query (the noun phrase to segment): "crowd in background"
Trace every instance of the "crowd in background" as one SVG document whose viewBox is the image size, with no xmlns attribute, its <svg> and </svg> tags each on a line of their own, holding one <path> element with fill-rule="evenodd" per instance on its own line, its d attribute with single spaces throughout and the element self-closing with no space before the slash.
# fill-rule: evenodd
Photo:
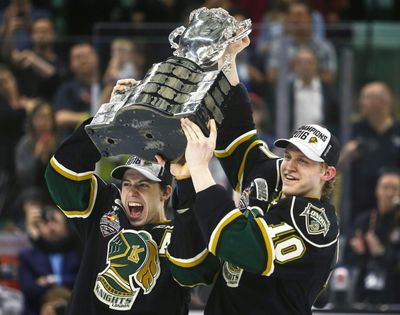
<svg viewBox="0 0 400 315">
<path fill-rule="evenodd" d="M 252 45 L 238 57 L 238 70 L 241 81 L 250 92 L 255 124 L 261 138 L 271 147 L 276 136 L 276 87 L 280 78 L 281 47 L 287 51 L 287 96 L 289 129 L 293 130 L 304 124 L 312 123 L 325 125 L 344 141 L 338 170 L 349 179 L 346 186 L 339 181 L 335 199 L 341 216 L 345 211 L 349 226 L 342 235 L 344 241 L 337 272 L 332 278 L 331 290 L 351 290 L 350 295 L 339 301 L 330 293 L 329 300 L 343 306 L 351 302 L 359 302 L 365 305 L 400 304 L 400 173 L 400 110 L 395 82 L 387 82 L 378 76 L 366 77 L 353 83 L 354 97 L 351 117 L 346 117 L 351 132 L 347 140 L 342 133 L 343 121 L 340 103 L 340 49 L 353 37 L 351 28 L 337 28 L 340 22 L 384 20 L 397 22 L 400 18 L 399 1 L 322 1 L 268 0 L 214 0 L 200 1 L 178 0 L 126 0 L 97 2 L 92 0 L 78 1 L 36 0 L 2 0 L 0 4 L 0 220 L 1 234 L 24 235 L 29 239 L 18 253 L 18 264 L 10 266 L 0 259 L 0 308 L 7 314 L 42 314 L 55 314 L 66 305 L 79 264 L 80 247 L 68 225 L 49 199 L 43 176 L 44 169 L 58 145 L 84 120 L 95 113 L 98 106 L 109 101 L 111 91 L 117 80 L 124 78 L 142 79 L 152 62 L 159 62 L 173 53 L 167 42 L 167 35 L 175 26 L 185 24 L 190 11 L 201 6 L 224 8 L 238 19 L 251 18 L 254 26 L 251 35 Z M 201 307 L 207 293 L 195 291 L 193 304 Z M 346 188 L 349 200 L 344 209 L 340 205 L 343 192 Z M 160 32 L 150 36 L 155 40 L 148 40 L 147 35 L 151 25 Z M 104 159 L 100 163 L 113 164 L 113 159 Z M 13 286 L 9 284 L 10 277 L 17 279 Z M 168 27 L 156 27 L 159 23 L 168 23 Z M 8 268 L 18 268 L 16 273 L 10 273 Z M 216 176 L 224 181 L 216 167 Z"/>
</svg>

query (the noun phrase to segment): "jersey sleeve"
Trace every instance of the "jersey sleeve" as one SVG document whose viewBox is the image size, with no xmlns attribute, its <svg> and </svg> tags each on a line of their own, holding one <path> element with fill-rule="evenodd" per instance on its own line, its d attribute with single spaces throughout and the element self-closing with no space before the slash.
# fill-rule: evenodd
<svg viewBox="0 0 400 315">
<path fill-rule="evenodd" d="M 210 284 L 213 280 L 220 267 L 220 263 L 219 259 L 210 253 L 203 238 L 192 208 L 193 203 L 196 196 L 191 179 L 177 181 L 177 185 L 174 191 L 172 202 L 174 211 L 174 228 L 167 251 L 167 256 L 170 263 L 170 268 L 175 280 L 182 286 L 193 286 L 201 284 Z"/>
<path fill-rule="evenodd" d="M 106 184 L 98 177 L 94 174 L 96 162 L 100 159 L 100 154 L 84 130 L 84 126 L 88 124 L 91 120 L 87 120 L 68 138 L 62 144 L 51 159 L 46 169 L 45 176 L 49 192 L 53 200 L 68 218 L 74 218 L 83 219 L 87 218 L 91 215 L 98 196 L 105 195 Z"/>
<path fill-rule="evenodd" d="M 230 183 L 235 190 L 240 192 L 244 186 L 244 182 L 250 182 L 249 175 L 253 169 L 258 168 L 266 160 L 279 158 L 270 151 L 267 144 L 258 138 L 253 121 L 250 101 L 245 88 L 241 83 L 233 88 L 224 103 L 223 109 L 224 119 L 218 130 L 217 144 L 214 154 L 219 160 L 225 172 Z"/>
<path fill-rule="evenodd" d="M 222 186 L 214 185 L 205 190 L 198 193 L 195 204 L 195 211 L 203 236 L 207 243 L 209 251 L 224 261 L 228 261 L 239 267 L 251 272 L 265 275 L 269 275 L 273 270 L 274 266 L 273 264 L 274 258 L 273 243 L 268 233 L 268 227 L 259 215 L 263 210 L 250 206 L 244 211 L 239 210 L 235 205 L 230 195 Z"/>
</svg>

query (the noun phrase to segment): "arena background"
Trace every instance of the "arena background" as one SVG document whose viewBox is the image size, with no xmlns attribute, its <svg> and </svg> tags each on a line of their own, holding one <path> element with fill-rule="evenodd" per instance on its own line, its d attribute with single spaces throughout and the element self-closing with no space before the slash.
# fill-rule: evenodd
<svg viewBox="0 0 400 315">
<path fill-rule="evenodd" d="M 87 41 L 93 44 L 99 56 L 99 77 L 103 76 L 109 63 L 111 54 L 111 42 L 116 38 L 127 38 L 134 42 L 136 55 L 142 67 L 141 76 L 154 63 L 163 61 L 173 53 L 168 42 L 168 35 L 176 27 L 185 24 L 188 13 L 193 9 L 204 5 L 215 6 L 227 6 L 231 9 L 236 9 L 255 20 L 251 37 L 253 51 L 259 52 L 251 64 L 264 74 L 268 55 L 263 54 L 263 45 L 268 44 L 271 38 L 268 32 L 273 33 L 277 24 L 266 22 L 268 13 L 278 9 L 280 1 L 247 0 L 225 1 L 194 1 L 184 0 L 166 1 L 156 0 L 146 1 L 134 0 L 104 1 L 84 0 L 78 1 L 58 0 L 32 0 L 32 5 L 41 10 L 47 10 L 55 26 L 57 35 L 55 44 L 58 54 L 67 60 L 70 46 L 78 42 Z M 337 92 L 340 116 L 338 128 L 341 142 L 345 143 L 351 138 L 351 125 L 359 116 L 358 100 L 360 89 L 368 81 L 384 81 L 392 91 L 392 111 L 397 120 L 400 115 L 400 1 L 390 0 L 328 0 L 326 1 L 310 1 L 313 12 L 320 13 L 321 21 L 315 20 L 315 26 L 320 26 L 319 32 L 332 43 L 337 55 L 337 69 L 336 78 L 333 83 Z M 16 255 L 20 249 L 30 246 L 20 218 L 15 218 L 13 204 L 19 191 L 12 191 L 7 185 L 7 180 L 0 176 L 0 284 L 18 290 L 17 272 L 18 264 Z M 382 305 L 372 305 L 354 302 L 353 295 L 354 279 L 351 272 L 343 274 L 337 269 L 328 285 L 329 290 L 324 309 L 314 310 L 313 314 L 400 314 L 400 304 Z M 272 115 L 269 120 L 274 127 L 265 129 L 276 138 L 287 136 L 290 131 L 286 113 L 290 111 L 288 104 L 288 58 L 282 55 L 277 84 L 265 85 L 253 82 L 252 87 Z M 341 229 L 341 245 L 345 244 L 353 228 L 349 206 L 352 196 L 349 186 L 349 173 L 346 164 L 340 174 L 338 189 L 333 199 L 339 210 Z M 100 83 L 92 86 L 91 111 L 93 115 L 101 103 L 101 78 Z M 101 175 L 109 180 L 106 176 L 107 172 L 116 162 L 112 159 L 104 159 Z M 3 0 L 0 4 L 1 17 L 11 1 Z M 190 314 L 193 315 L 203 314 L 196 304 Z M 209 289 L 197 292 L 204 301 Z M 11 135 L 3 133 L 3 128 L 0 135 L 4 139 L 8 139 Z M 1 63 L 11 66 L 8 60 L 3 57 Z M 277 95 L 273 105 L 270 99 L 271 94 Z M 244 69 L 250 64 L 249 60 L 243 60 Z M 218 170 L 219 180 L 223 183 L 224 179 Z M 400 258 L 392 264 L 397 264 L 400 271 Z M 339 265 L 343 258 L 341 250 L 339 258 Z M 2 307 L 2 300 L 0 294 L 0 314 Z M 2 47 L 6 40 L 2 37 Z M 245 70 L 243 79 L 247 79 Z M 4 25 L 3 18 L 0 24 Z"/>
</svg>

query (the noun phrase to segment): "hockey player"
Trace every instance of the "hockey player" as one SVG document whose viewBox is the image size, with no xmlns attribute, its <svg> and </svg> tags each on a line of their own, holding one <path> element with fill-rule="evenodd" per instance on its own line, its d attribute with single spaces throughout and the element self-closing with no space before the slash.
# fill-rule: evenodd
<svg viewBox="0 0 400 315">
<path fill-rule="evenodd" d="M 84 130 L 84 126 L 89 123 L 90 119 L 78 128 L 60 147 L 50 161 L 45 175 L 50 193 L 56 203 L 76 228 L 83 243 L 82 261 L 68 309 L 68 314 L 102 315 L 113 314 L 188 314 L 189 291 L 178 285 L 174 280 L 167 265 L 166 250 L 173 228 L 173 222 L 167 220 L 164 211 L 164 204 L 172 192 L 171 177 L 168 171 L 156 163 L 146 162 L 135 156 L 130 157 L 125 165 L 118 166 L 112 172 L 113 177 L 122 181 L 121 191 L 115 184 L 107 184 L 94 173 L 96 163 L 100 158 L 100 154 Z"/>
<path fill-rule="evenodd" d="M 181 123 L 188 142 L 185 154 L 187 163 L 184 167 L 177 164 L 171 165 L 171 171 L 177 178 L 177 188 L 175 192 L 176 222 L 168 252 L 175 278 L 183 285 L 192 285 L 199 276 L 199 268 L 192 269 L 208 259 L 210 267 L 214 262 L 214 268 L 200 270 L 209 277 L 216 276 L 214 286 L 207 303 L 205 315 L 266 314 L 282 315 L 293 314 L 311 314 L 311 307 L 326 283 L 336 260 L 336 253 L 339 230 L 335 208 L 329 202 L 329 195 L 333 188 L 339 151 L 338 141 L 327 129 L 316 125 L 306 125 L 296 130 L 290 139 L 278 139 L 274 144 L 285 149 L 284 157 L 280 158 L 269 151 L 265 143 L 259 140 L 253 124 L 249 100 L 244 86 L 240 84 L 235 69 L 235 58 L 237 53 L 249 44 L 249 39 L 245 38 L 241 42 L 232 44 L 228 49 L 232 64 L 231 71 L 226 75 L 234 87 L 228 96 L 223 122 L 217 133 L 215 122 L 210 120 L 210 137 L 205 137 L 198 126 L 185 117 Z M 243 193 L 239 205 L 235 205 L 230 194 L 215 182 L 208 165 L 213 153 L 218 157 L 233 187 Z"/>
</svg>

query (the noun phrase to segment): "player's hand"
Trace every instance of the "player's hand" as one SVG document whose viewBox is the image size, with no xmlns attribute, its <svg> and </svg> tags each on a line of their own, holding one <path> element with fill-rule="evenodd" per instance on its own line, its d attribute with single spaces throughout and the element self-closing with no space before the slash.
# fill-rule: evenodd
<svg viewBox="0 0 400 315">
<path fill-rule="evenodd" d="M 208 165 L 213 155 L 214 149 L 215 151 L 217 133 L 215 121 L 214 119 L 211 119 L 209 123 L 209 128 L 210 132 L 209 137 L 206 137 L 198 126 L 187 118 L 181 118 L 181 125 L 187 140 L 187 144 L 185 152 L 185 156 L 187 164 L 191 174 L 196 170 L 201 169 L 208 169 Z"/>
<path fill-rule="evenodd" d="M 249 46 L 250 42 L 250 38 L 247 36 L 243 38 L 228 45 L 225 51 L 224 55 L 228 54 L 232 56 L 232 58 L 235 58 L 237 54 L 238 54 L 247 47 Z"/>
<path fill-rule="evenodd" d="M 184 179 L 186 178 L 190 178 L 190 174 L 189 169 L 187 163 L 181 164 L 175 163 L 171 163 L 170 166 L 170 173 L 178 180 Z M 166 163 L 166 161 L 161 155 L 157 154 L 155 157 L 159 165 L 163 166 L 164 167 Z"/>
<path fill-rule="evenodd" d="M 122 80 L 118 80 L 112 91 L 111 98 L 112 99 L 115 95 L 120 94 L 122 94 L 126 92 L 126 90 L 136 83 L 136 80 L 134 79 L 120 79 Z"/>
</svg>

